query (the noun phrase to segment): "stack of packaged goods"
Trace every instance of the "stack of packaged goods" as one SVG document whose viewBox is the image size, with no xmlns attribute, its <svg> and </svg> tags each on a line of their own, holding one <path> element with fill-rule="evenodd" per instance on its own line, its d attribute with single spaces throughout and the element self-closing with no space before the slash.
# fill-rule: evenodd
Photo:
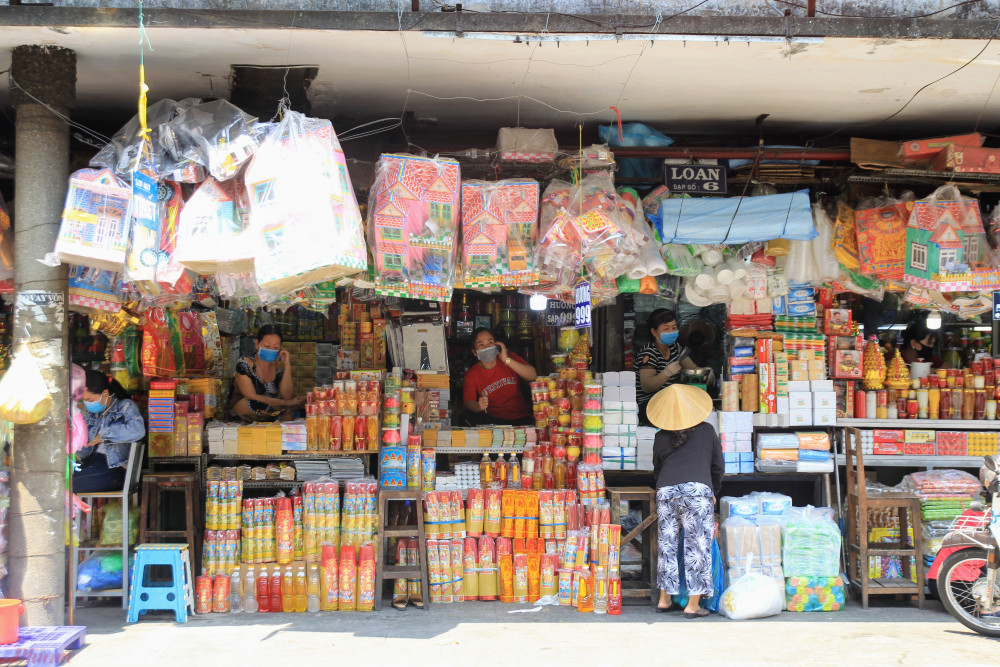
<svg viewBox="0 0 1000 667">
<path fill-rule="evenodd" d="M 724 459 L 725 474 L 745 474 L 753 472 L 753 448 L 752 444 L 753 430 L 753 414 L 748 412 L 719 412 L 719 432 Z"/>
<path fill-rule="evenodd" d="M 782 543 L 781 516 L 791 505 L 791 498 L 778 494 L 757 493 L 741 497 L 724 497 L 720 499 L 720 518 L 722 519 L 720 545 L 726 569 L 727 584 L 747 573 L 761 574 L 773 579 L 779 588 L 784 588 L 784 573 L 782 567 Z"/>
<path fill-rule="evenodd" d="M 319 611 L 323 610 L 368 611 L 374 608 L 375 563 L 374 538 L 377 521 L 377 484 L 373 479 L 365 478 L 347 482 L 342 507 L 338 483 L 327 481 L 305 483 L 302 496 L 247 499 L 243 501 L 242 524 L 242 567 L 229 566 L 227 553 L 214 581 L 208 576 L 198 578 L 199 613 L 210 611 Z M 227 604 L 204 608 L 201 604 L 203 590 L 218 590 L 222 585 L 227 593 L 216 597 L 216 602 L 227 599 Z M 239 541 L 233 553 L 240 554 Z"/>
<path fill-rule="evenodd" d="M 340 344 L 336 351 L 336 368 L 342 371 L 361 369 L 386 369 L 386 320 L 379 303 L 340 303 L 337 322 L 339 329 Z M 320 347 L 317 346 L 317 363 L 321 356 Z M 317 375 L 317 383 L 320 379 L 319 369 Z M 323 354 L 328 351 L 324 347 Z M 331 356 L 334 351 L 329 349 Z"/>
<path fill-rule="evenodd" d="M 281 422 L 281 448 L 283 452 L 307 451 L 307 439 L 308 435 L 306 425 L 304 421 L 291 421 L 287 422 Z"/>
<path fill-rule="evenodd" d="M 369 452 L 376 449 L 379 435 L 380 381 L 374 380 L 357 381 L 348 379 L 335 381 L 332 386 L 320 387 L 306 394 L 306 443 L 308 451 L 350 451 Z"/>
<path fill-rule="evenodd" d="M 408 480 L 406 472 L 408 449 L 410 437 L 405 444 L 402 439 L 402 426 L 401 387 L 402 383 L 401 370 L 397 367 L 386 377 L 382 407 L 383 426 L 381 430 L 380 459 L 380 487 L 389 489 L 416 488 L 416 480 Z"/>
<path fill-rule="evenodd" d="M 972 503 L 978 500 L 981 487 L 979 480 L 968 473 L 957 470 L 943 469 L 911 473 L 905 477 L 898 487 L 903 490 L 915 493 L 921 498 L 921 517 L 923 522 L 938 521 L 951 521 L 968 509 Z"/>
<path fill-rule="evenodd" d="M 637 435 L 638 423 L 635 380 L 635 371 L 605 372 L 601 378 L 603 386 L 603 412 L 604 434 L 602 456 L 604 469 L 639 470 L 638 462 Z"/>
<path fill-rule="evenodd" d="M 498 599 L 504 602 L 539 602 L 575 606 L 581 611 L 620 613 L 621 599 L 619 557 L 620 545 L 620 526 L 610 526 L 610 508 L 605 504 L 586 507 L 576 502 L 573 491 L 524 491 L 491 489 L 469 491 L 468 511 L 463 512 L 461 498 L 457 492 L 426 494 L 427 555 L 430 574 L 430 600 L 439 603 Z M 395 598 L 403 595 L 403 580 L 397 580 Z M 396 557 L 401 563 L 407 547 L 404 543 Z"/>
<path fill-rule="evenodd" d="M 787 510 L 782 518 L 783 560 L 785 575 L 786 607 L 788 611 L 837 611 L 843 608 L 845 603 L 845 583 L 839 569 L 842 536 L 839 528 L 833 520 L 831 509 L 806 507 Z"/>
<path fill-rule="evenodd" d="M 148 401 L 148 454 L 149 458 L 160 457 L 174 457 L 175 445 L 175 408 L 174 404 L 176 383 L 172 380 L 155 380 L 150 382 L 150 387 Z"/>
<path fill-rule="evenodd" d="M 796 472 L 799 452 L 799 442 L 796 433 L 757 433 L 757 469 L 762 472 Z"/>
<path fill-rule="evenodd" d="M 833 459 L 831 453 L 831 446 L 829 434 L 825 432 L 796 432 L 799 448 L 797 466 L 797 473 L 833 473 Z"/>
<path fill-rule="evenodd" d="M 655 427 L 645 426 L 638 426 L 636 430 L 637 442 L 637 470 L 653 471 L 653 448 L 655 440 L 655 436 L 658 431 Z"/>
<path fill-rule="evenodd" d="M 202 574 L 209 577 L 220 575 L 227 577 L 238 567 L 241 551 L 240 547 L 242 490 L 242 482 L 234 480 L 215 480 L 211 479 L 206 482 L 205 529 L 202 558 Z"/>
</svg>

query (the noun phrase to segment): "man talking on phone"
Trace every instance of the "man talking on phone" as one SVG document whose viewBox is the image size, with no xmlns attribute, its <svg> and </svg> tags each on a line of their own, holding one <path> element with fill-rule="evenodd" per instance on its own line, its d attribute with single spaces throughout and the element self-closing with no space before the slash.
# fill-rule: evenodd
<svg viewBox="0 0 1000 667">
<path fill-rule="evenodd" d="M 494 333 L 486 328 L 478 328 L 473 334 L 472 350 L 478 360 L 465 375 L 463 393 L 463 403 L 466 410 L 465 422 L 469 425 L 492 424 L 533 425 L 535 420 L 522 390 L 521 382 L 531 382 L 537 378 L 536 369 L 518 355 L 508 352 L 504 343 L 496 341 Z"/>
</svg>

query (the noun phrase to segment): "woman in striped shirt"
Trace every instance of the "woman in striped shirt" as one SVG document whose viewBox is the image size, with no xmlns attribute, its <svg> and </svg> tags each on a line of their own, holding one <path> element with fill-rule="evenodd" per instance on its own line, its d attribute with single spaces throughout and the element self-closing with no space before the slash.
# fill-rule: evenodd
<svg viewBox="0 0 1000 667">
<path fill-rule="evenodd" d="M 644 424 L 649 424 L 646 414 L 647 404 L 656 393 L 679 380 L 681 368 L 693 369 L 698 367 L 689 357 L 679 362 L 674 361 L 680 354 L 682 348 L 677 341 L 679 330 L 674 311 L 663 308 L 653 311 L 647 319 L 652 341 L 642 348 L 636 357 L 638 370 L 636 382 L 636 390 L 640 421 Z"/>
</svg>

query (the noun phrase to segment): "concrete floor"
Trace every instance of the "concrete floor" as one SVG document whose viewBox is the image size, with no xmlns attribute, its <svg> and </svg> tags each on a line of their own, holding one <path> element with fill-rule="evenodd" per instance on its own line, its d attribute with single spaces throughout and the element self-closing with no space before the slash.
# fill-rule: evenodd
<svg viewBox="0 0 1000 667">
<path fill-rule="evenodd" d="M 75 623 L 88 625 L 87 645 L 68 663 L 74 667 L 133 665 L 147 667 L 184 665 L 296 667 L 323 663 L 339 665 L 407 664 L 412 665 L 522 665 L 548 660 L 580 665 L 751 665 L 803 663 L 814 665 L 932 665 L 995 666 L 1000 663 L 1000 642 L 969 632 L 930 600 L 925 611 L 896 601 L 879 601 L 867 611 L 852 603 L 841 613 L 785 614 L 764 620 L 736 622 L 716 616 L 691 621 L 676 613 L 657 614 L 647 607 L 626 607 L 621 617 L 582 615 L 571 608 L 546 607 L 535 613 L 508 613 L 528 605 L 475 602 L 436 606 L 426 612 L 410 608 L 402 612 L 389 608 L 373 613 L 203 615 L 177 625 L 171 616 L 146 616 L 137 624 L 125 624 L 121 608 L 99 607 L 77 609 Z"/>
</svg>

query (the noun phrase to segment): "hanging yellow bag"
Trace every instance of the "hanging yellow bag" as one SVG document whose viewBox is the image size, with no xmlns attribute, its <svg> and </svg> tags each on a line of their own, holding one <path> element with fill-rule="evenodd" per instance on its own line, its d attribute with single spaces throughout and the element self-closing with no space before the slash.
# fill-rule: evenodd
<svg viewBox="0 0 1000 667">
<path fill-rule="evenodd" d="M 833 251 L 841 265 L 848 270 L 858 270 L 860 265 L 859 260 L 856 226 L 855 210 L 841 201 L 838 205 L 837 216 L 832 243 Z"/>
<path fill-rule="evenodd" d="M 16 424 L 30 424 L 38 422 L 48 414 L 52 404 L 52 400 L 35 358 L 26 345 L 21 344 L 15 354 L 9 369 L 0 381 L 0 417 Z"/>
</svg>

